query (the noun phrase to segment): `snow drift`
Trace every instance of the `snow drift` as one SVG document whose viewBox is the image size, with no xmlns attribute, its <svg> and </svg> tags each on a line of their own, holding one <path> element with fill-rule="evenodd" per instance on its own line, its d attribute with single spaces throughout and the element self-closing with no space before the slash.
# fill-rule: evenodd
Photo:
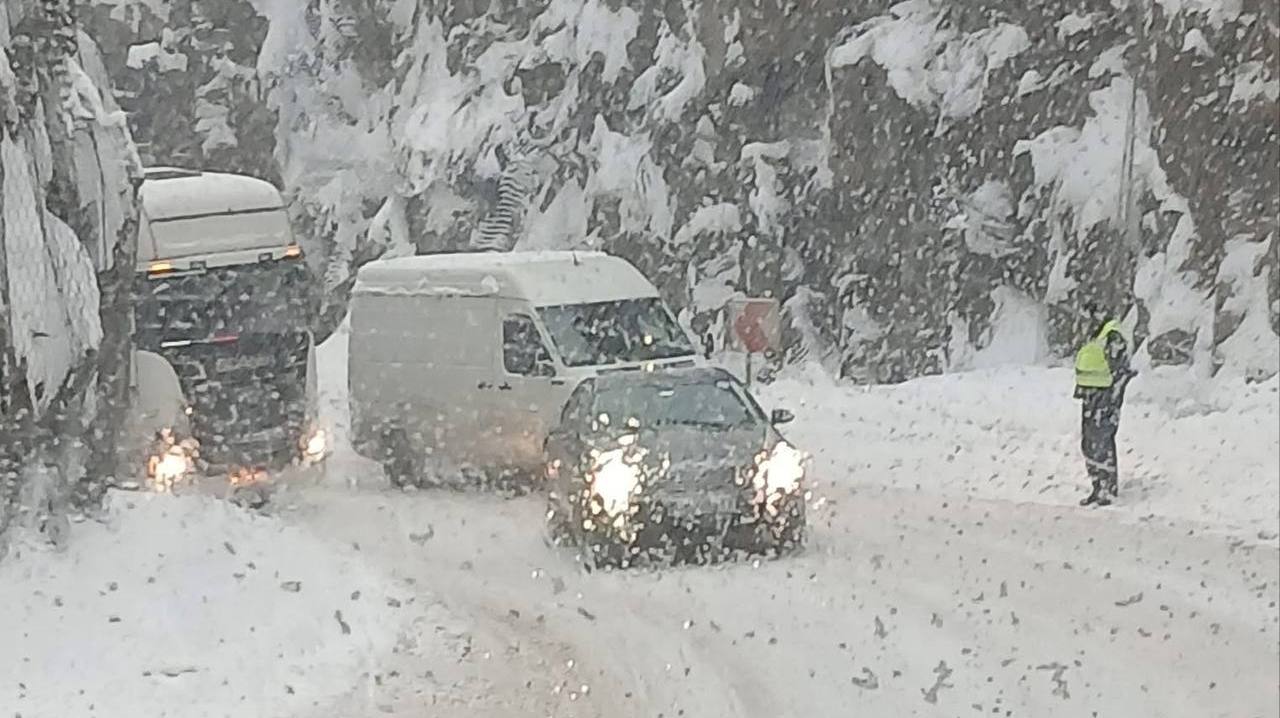
<svg viewBox="0 0 1280 718">
<path fill-rule="evenodd" d="M 67 552 L 17 551 L 0 566 L 0 634 L 6 637 L 0 656 L 0 703 L 7 711 L 26 716 L 94 715 L 103 718 L 150 716 L 288 715 L 352 688 L 351 682 L 394 644 L 400 623 L 387 601 L 396 591 L 379 575 L 365 569 L 359 555 L 262 516 L 246 513 L 223 501 L 198 497 L 114 494 L 108 524 L 83 524 Z"/>
</svg>

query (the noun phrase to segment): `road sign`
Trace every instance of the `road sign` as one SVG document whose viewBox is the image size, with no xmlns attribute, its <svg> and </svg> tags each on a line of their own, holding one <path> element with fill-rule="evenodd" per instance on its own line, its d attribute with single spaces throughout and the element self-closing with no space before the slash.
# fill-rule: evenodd
<svg viewBox="0 0 1280 718">
<path fill-rule="evenodd" d="M 781 344 L 781 330 L 780 309 L 778 301 L 772 298 L 738 298 L 730 300 L 727 306 L 730 348 L 750 354 L 780 349 Z"/>
</svg>

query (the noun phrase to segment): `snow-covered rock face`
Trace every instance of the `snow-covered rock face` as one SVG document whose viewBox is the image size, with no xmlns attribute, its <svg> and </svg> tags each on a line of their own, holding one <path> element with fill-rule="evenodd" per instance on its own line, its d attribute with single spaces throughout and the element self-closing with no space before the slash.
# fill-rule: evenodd
<svg viewBox="0 0 1280 718">
<path fill-rule="evenodd" d="M 141 172 L 123 114 L 110 94 L 110 83 L 98 46 L 72 25 L 65 30 L 63 56 L 30 39 L 32 18 L 21 7 L 0 21 L 0 90 L 0 273 L 0 323 L 1 351 L 9 352 L 23 379 L 5 388 L 21 391 L 38 416 L 48 409 L 71 374 L 87 365 L 103 340 L 97 274 L 114 269 L 121 231 L 135 214 L 130 180 Z M 62 106 L 45 113 L 50 98 L 60 98 Z"/>
<path fill-rule="evenodd" d="M 370 254 L 489 246 L 603 248 L 635 260 L 676 303 L 707 315 L 710 299 L 740 291 L 795 296 L 792 341 L 842 358 L 847 370 L 893 379 L 959 366 L 1000 333 L 990 326 L 1012 291 L 1040 305 L 1050 350 L 1063 354 L 1080 339 L 1075 308 L 1085 295 L 1124 312 L 1138 337 L 1152 339 L 1150 360 L 1236 365 L 1239 351 L 1214 351 L 1237 322 L 1230 297 L 1266 295 L 1243 325 L 1272 351 L 1278 328 L 1273 261 L 1219 283 L 1219 265 L 1232 238 L 1259 246 L 1276 234 L 1277 188 L 1275 44 L 1277 18 L 1261 0 L 1163 0 L 1149 8 L 1146 54 L 1134 52 L 1130 12 L 1102 0 L 1059 12 L 923 0 L 887 5 L 816 0 L 801 14 L 780 3 L 692 0 L 660 5 L 606 0 L 542 0 L 501 9 L 481 3 L 250 0 L 206 0 L 206 35 L 236 45 L 222 75 L 178 26 L 139 0 L 110 0 L 113 22 L 127 5 L 139 12 L 134 60 L 169 78 L 154 41 L 200 60 L 192 117 L 205 162 L 259 163 L 270 145 L 283 182 L 293 194 L 306 233 L 330 259 L 329 281 L 337 287 Z M 882 331 L 848 332 L 840 319 L 854 308 Z M 738 272 L 721 266 L 729 245 L 744 245 Z M 249 65 L 257 68 L 257 90 L 234 81 Z M 1135 94 L 1132 63 L 1146 57 Z"/>
</svg>

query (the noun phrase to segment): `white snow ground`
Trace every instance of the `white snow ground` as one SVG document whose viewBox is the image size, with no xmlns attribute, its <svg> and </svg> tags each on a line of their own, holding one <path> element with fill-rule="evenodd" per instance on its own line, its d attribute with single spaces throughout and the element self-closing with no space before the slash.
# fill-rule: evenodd
<svg viewBox="0 0 1280 718">
<path fill-rule="evenodd" d="M 107 521 L 80 524 L 67 551 L 58 553 L 37 548 L 17 549 L 0 567 L 0 715 L 27 718 L 177 716 L 287 716 L 351 687 L 372 660 L 388 652 L 398 636 L 399 620 L 384 601 L 401 593 L 378 573 L 366 569 L 355 550 L 208 497 L 117 493 L 112 495 Z"/>
<path fill-rule="evenodd" d="M 375 661 L 362 663 L 343 650 L 330 602 L 316 601 L 304 636 L 331 651 L 323 681 L 298 682 L 331 698 L 290 702 L 270 693 L 298 658 L 270 659 L 239 644 L 219 645 L 224 664 L 264 678 L 262 692 L 228 691 L 217 715 L 342 716 L 628 716 L 753 717 L 997 715 L 1144 718 L 1271 717 L 1280 711 L 1277 601 L 1280 597 L 1280 563 L 1274 539 L 1280 485 L 1276 385 L 1201 384 L 1162 371 L 1145 375 L 1134 388 L 1121 431 L 1124 501 L 1109 510 L 1083 510 L 1072 505 L 1083 489 L 1068 376 L 1058 370 L 1008 368 L 863 389 L 795 375 L 760 392 L 766 404 L 793 408 L 800 417 L 788 433 L 815 456 L 818 485 L 811 545 L 802 555 L 781 561 L 584 575 L 570 556 L 542 544 L 542 502 L 535 496 L 511 500 L 465 492 L 390 492 L 379 472 L 340 443 L 345 430 L 345 332 L 321 348 L 325 411 L 339 443 L 321 483 L 298 484 L 279 501 L 280 533 L 309 547 L 287 565 L 328 576 L 338 567 L 345 586 L 356 580 L 340 562 L 359 546 L 360 573 L 399 603 L 366 615 L 400 638 Z M 80 653 L 77 643 L 120 651 L 132 666 L 165 642 L 156 634 L 106 634 L 41 650 Z M 36 625 L 51 625 L 52 614 L 39 581 L 15 591 L 9 579 L 0 595 Z M 79 714 L 78 681 L 63 669 L 65 703 L 21 711 L 23 716 Z M 201 530 L 185 555 L 193 562 L 224 561 L 218 539 Z M 274 577 L 253 594 L 252 604 L 279 613 L 297 596 L 280 593 Z M 57 589 L 95 600 L 106 579 L 97 568 Z M 72 551 L 88 551 L 97 537 L 81 533 Z M 217 517 L 233 510 L 205 507 Z"/>
<path fill-rule="evenodd" d="M 938 496 L 967 496 L 1011 502 L 1074 506 L 1088 489 L 1080 448 L 1080 407 L 1071 395 L 1073 386 L 1070 369 L 1007 367 L 924 378 L 896 386 L 839 387 L 820 376 L 787 378 L 761 390 L 762 402 L 792 409 L 799 419 L 787 432 L 815 457 L 817 480 L 853 487 L 886 487 Z M 1108 513 L 1127 521 L 1164 521 L 1275 545 L 1280 511 L 1280 383 L 1275 378 L 1261 384 L 1228 377 L 1204 382 L 1183 369 L 1159 369 L 1142 372 L 1128 390 L 1118 440 L 1122 498 Z"/>
<path fill-rule="evenodd" d="M 1198 387 L 1177 373 L 1152 372 L 1136 383 L 1123 429 L 1125 502 L 1110 510 L 1086 511 L 1073 506 L 1083 489 L 1069 377 L 1057 369 L 1009 368 L 865 389 L 835 386 L 828 379 L 792 377 L 761 391 L 765 403 L 798 410 L 791 438 L 814 453 L 820 486 L 811 548 L 791 560 L 714 567 L 583 575 L 569 556 L 542 544 L 540 501 L 442 492 L 386 492 L 379 470 L 340 448 L 327 473 L 344 481 L 300 497 L 296 519 L 322 533 L 360 542 L 370 561 L 431 591 L 469 625 L 469 653 L 442 667 L 400 655 L 377 690 L 352 693 L 337 712 L 379 711 L 395 716 L 692 716 L 707 717 L 1010 715 L 1143 717 L 1270 716 L 1280 709 L 1276 606 L 1280 577 L 1274 540 L 1280 459 L 1276 434 L 1276 385 L 1213 384 Z M 329 380 L 325 401 L 338 436 L 344 432 L 344 333 L 325 346 L 320 370 Z M 420 677 L 449 670 L 453 693 Z"/>
</svg>

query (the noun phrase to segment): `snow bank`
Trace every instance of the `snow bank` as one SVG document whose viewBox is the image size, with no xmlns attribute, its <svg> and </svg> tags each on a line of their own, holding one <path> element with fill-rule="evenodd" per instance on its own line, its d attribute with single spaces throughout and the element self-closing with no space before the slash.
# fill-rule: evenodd
<svg viewBox="0 0 1280 718">
<path fill-rule="evenodd" d="M 1261 242 L 1249 241 L 1248 235 L 1227 241 L 1226 252 L 1219 269 L 1218 286 L 1230 288 L 1220 310 L 1223 314 L 1238 319 L 1239 323 L 1228 337 L 1213 350 L 1226 373 L 1251 378 L 1266 378 L 1275 376 L 1280 364 L 1280 340 L 1271 329 L 1267 271 L 1262 266 L 1262 259 L 1273 250 L 1274 240 L 1270 237 Z"/>
<path fill-rule="evenodd" d="M 1009 287 L 997 287 L 992 293 L 995 309 L 991 317 L 989 335 L 985 344 L 975 352 L 972 361 L 972 368 L 985 369 L 1008 365 L 1036 365 L 1051 356 L 1048 344 L 1048 315 L 1044 305 L 1024 293 Z"/>
<path fill-rule="evenodd" d="M 785 432 L 815 459 L 814 479 L 820 483 L 904 488 L 934 494 L 1073 506 L 1088 488 L 1080 447 L 1078 403 L 1072 399 L 1072 378 L 1068 369 L 1005 368 L 924 378 L 893 386 L 848 387 L 809 374 L 789 377 L 757 390 L 766 408 L 788 407 L 799 417 Z M 1131 387 L 1119 434 L 1121 498 L 1114 510 L 1131 520 L 1172 519 L 1247 538 L 1274 540 L 1280 509 L 1280 487 L 1276 474 L 1280 461 L 1280 380 L 1259 384 L 1228 376 L 1204 382 L 1187 369 L 1169 367 L 1142 373 Z"/>
<path fill-rule="evenodd" d="M 172 715 L 190 716 L 285 716 L 351 688 L 355 678 L 393 645 L 400 623 L 385 603 L 393 591 L 381 577 L 366 570 L 358 555 L 267 518 L 242 511 L 225 502 L 207 498 L 113 494 L 109 525 L 84 524 L 67 553 L 23 552 L 0 564 L 0 634 L 5 637 L 0 656 L 0 704 L 10 713 L 26 716 L 92 715 L 102 718 Z"/>
<path fill-rule="evenodd" d="M 329 338 L 315 349 L 319 395 L 318 407 L 321 422 L 332 435 L 332 452 L 326 460 L 323 480 L 337 489 L 381 489 L 387 487 L 388 483 L 379 465 L 356 454 L 350 443 L 351 429 L 348 395 L 348 352 L 350 336 L 350 324 L 348 316 Z"/>
</svg>

